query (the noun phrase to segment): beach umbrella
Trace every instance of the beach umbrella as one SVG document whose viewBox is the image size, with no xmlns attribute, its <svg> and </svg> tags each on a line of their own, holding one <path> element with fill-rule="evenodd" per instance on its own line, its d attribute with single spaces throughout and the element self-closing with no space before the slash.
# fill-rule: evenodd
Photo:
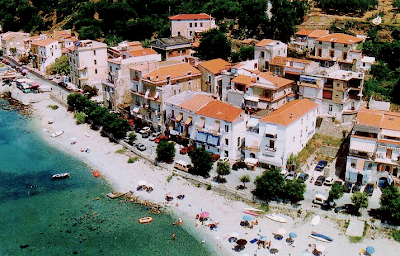
<svg viewBox="0 0 400 256">
<path fill-rule="evenodd" d="M 289 232 L 289 237 L 292 238 L 296 238 L 297 236 L 297 234 L 292 232 L 290 234 Z"/>
<path fill-rule="evenodd" d="M 243 239 L 240 239 L 236 241 L 237 244 L 241 246 L 245 246 L 247 244 L 247 240 Z"/>
<path fill-rule="evenodd" d="M 96 171 L 93 171 L 93 176 L 97 178 L 100 176 L 100 172 L 98 170 L 94 170 Z"/>
<path fill-rule="evenodd" d="M 252 219 L 252 217 L 248 215 L 244 215 L 243 218 L 243 220 L 247 221 L 251 221 Z"/>
<path fill-rule="evenodd" d="M 369 254 L 373 254 L 375 251 L 374 247 L 370 246 L 369 246 L 364 250 Z"/>
<path fill-rule="evenodd" d="M 209 212 L 202 212 L 200 216 L 200 217 L 204 219 L 204 218 L 208 218 L 209 216 Z"/>
<path fill-rule="evenodd" d="M 280 235 L 282 236 L 286 234 L 286 230 L 283 228 L 279 228 L 275 233 L 275 234 Z"/>
<path fill-rule="evenodd" d="M 143 180 L 140 180 L 136 183 L 140 186 L 146 186 L 148 184 L 147 181 Z"/>
<path fill-rule="evenodd" d="M 316 245 L 316 250 L 320 252 L 324 252 L 326 249 L 327 248 L 323 245 L 321 244 L 317 244 L 319 245 Z"/>
<path fill-rule="evenodd" d="M 230 233 L 228 237 L 230 238 L 233 237 L 237 237 L 240 235 L 236 232 L 231 232 L 233 233 Z"/>
<path fill-rule="evenodd" d="M 259 238 L 260 241 L 266 241 L 266 236 L 262 236 L 262 234 Z"/>
</svg>

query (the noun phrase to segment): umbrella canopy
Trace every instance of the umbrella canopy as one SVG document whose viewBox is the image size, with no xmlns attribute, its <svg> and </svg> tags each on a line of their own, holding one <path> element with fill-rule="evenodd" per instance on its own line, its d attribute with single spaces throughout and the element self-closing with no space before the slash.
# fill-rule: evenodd
<svg viewBox="0 0 400 256">
<path fill-rule="evenodd" d="M 316 250 L 320 252 L 324 252 L 326 249 L 326 247 L 325 246 L 321 244 L 317 244 L 316 246 Z"/>
<path fill-rule="evenodd" d="M 147 181 L 143 180 L 140 180 L 136 183 L 140 186 L 146 186 L 147 185 Z"/>
<path fill-rule="evenodd" d="M 239 235 L 239 234 L 235 232 L 231 232 L 233 233 L 229 234 L 228 238 L 229 236 L 229 238 L 232 237 L 238 237 Z"/>
<path fill-rule="evenodd" d="M 282 236 L 286 234 L 286 230 L 283 228 L 279 228 L 276 232 L 275 230 L 275 234 L 280 235 Z"/>
<path fill-rule="evenodd" d="M 240 239 L 236 241 L 237 244 L 241 246 L 243 246 L 247 244 L 247 240 L 243 239 Z"/>
<path fill-rule="evenodd" d="M 290 234 L 289 232 L 289 237 L 292 238 L 296 238 L 297 236 L 297 234 L 292 232 Z"/>
<path fill-rule="evenodd" d="M 200 216 L 202 218 L 208 218 L 209 216 L 209 212 L 202 212 Z"/>
<path fill-rule="evenodd" d="M 375 251 L 374 247 L 370 246 L 369 246 L 364 250 L 369 254 L 373 254 Z"/>
<path fill-rule="evenodd" d="M 248 215 L 244 215 L 243 218 L 243 220 L 247 221 L 251 221 L 252 219 L 252 217 Z"/>
</svg>

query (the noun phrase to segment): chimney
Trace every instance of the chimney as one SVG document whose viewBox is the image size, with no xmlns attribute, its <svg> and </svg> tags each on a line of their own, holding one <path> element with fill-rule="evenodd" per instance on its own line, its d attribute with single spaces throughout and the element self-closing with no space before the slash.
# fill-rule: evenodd
<svg viewBox="0 0 400 256">
<path fill-rule="evenodd" d="M 293 114 L 291 113 L 289 117 L 291 118 L 289 119 L 293 119 Z"/>
</svg>

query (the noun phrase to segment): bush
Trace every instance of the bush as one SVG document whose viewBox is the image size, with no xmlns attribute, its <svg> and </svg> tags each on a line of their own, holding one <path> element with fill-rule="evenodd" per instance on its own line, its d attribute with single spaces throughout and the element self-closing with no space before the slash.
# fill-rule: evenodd
<svg viewBox="0 0 400 256">
<path fill-rule="evenodd" d="M 76 124 L 81 124 L 85 123 L 86 115 L 82 112 L 78 112 L 75 114 Z"/>
<path fill-rule="evenodd" d="M 58 105 L 48 105 L 48 108 L 50 108 L 54 110 L 58 109 L 59 108 Z"/>
<path fill-rule="evenodd" d="M 140 158 L 137 156 L 133 157 L 129 157 L 128 162 L 129 163 L 134 163 L 135 162 Z"/>
<path fill-rule="evenodd" d="M 119 149 L 115 152 L 119 154 L 124 154 L 126 152 L 126 148 L 121 148 L 123 149 Z"/>
<path fill-rule="evenodd" d="M 398 242 L 400 242 L 400 230 L 395 230 L 392 234 L 393 239 Z"/>
</svg>

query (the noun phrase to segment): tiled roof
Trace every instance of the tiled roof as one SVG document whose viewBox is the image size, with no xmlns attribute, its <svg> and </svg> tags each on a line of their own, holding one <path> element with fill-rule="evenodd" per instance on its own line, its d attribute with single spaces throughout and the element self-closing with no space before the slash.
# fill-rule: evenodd
<svg viewBox="0 0 400 256">
<path fill-rule="evenodd" d="M 302 29 L 295 34 L 301 36 L 306 36 L 312 38 L 317 38 L 321 36 L 328 35 L 329 33 L 329 31 L 327 30 L 316 30 Z"/>
<path fill-rule="evenodd" d="M 362 39 L 360 38 L 345 34 L 341 33 L 334 33 L 336 34 L 331 34 L 317 38 L 316 41 L 329 42 L 345 44 L 351 44 L 358 43 L 362 41 Z"/>
<path fill-rule="evenodd" d="M 384 129 L 400 131 L 400 113 L 394 112 L 385 111 L 377 110 L 365 109 L 358 112 L 356 120 L 357 124 L 379 127 L 379 128 Z"/>
<path fill-rule="evenodd" d="M 272 43 L 274 40 L 268 39 L 264 39 L 262 40 L 255 45 L 255 46 L 262 47 L 263 47 Z"/>
<path fill-rule="evenodd" d="M 251 38 L 247 38 L 249 39 L 245 39 L 241 41 L 241 43 L 246 44 L 251 44 L 257 41 L 258 40 Z"/>
<path fill-rule="evenodd" d="M 297 100 L 293 100 L 274 111 L 264 117 L 260 119 L 260 121 L 284 126 L 288 126 L 315 108 L 319 105 L 307 99 L 299 99 Z"/>
<path fill-rule="evenodd" d="M 294 62 L 308 64 L 312 63 L 312 61 L 308 60 L 294 58 L 288 57 L 276 56 L 270 61 L 270 65 L 277 65 L 284 66 L 288 63 L 286 62 Z"/>
<path fill-rule="evenodd" d="M 157 52 L 150 48 L 145 48 L 141 50 L 128 51 L 129 54 L 133 56 L 131 57 L 137 57 L 141 56 L 152 55 L 157 54 Z"/>
<path fill-rule="evenodd" d="M 232 122 L 238 118 L 244 111 L 241 109 L 228 104 L 218 100 L 214 100 L 212 101 L 211 101 L 197 112 L 198 115 L 201 115 L 213 118 L 220 120 L 223 120 L 228 122 Z"/>
<path fill-rule="evenodd" d="M 261 72 L 257 74 L 257 75 L 265 79 L 274 84 L 278 88 L 286 86 L 291 84 L 295 82 L 292 80 L 287 79 L 272 75 L 269 73 L 265 72 Z"/>
<path fill-rule="evenodd" d="M 45 40 L 41 40 L 30 43 L 33 45 L 41 46 L 44 47 L 55 42 L 59 42 L 57 40 L 49 39 L 43 39 Z"/>
<path fill-rule="evenodd" d="M 67 47 L 63 49 L 62 49 L 61 53 L 64 54 L 71 52 L 74 50 L 74 46 L 69 46 L 71 47 Z"/>
<path fill-rule="evenodd" d="M 177 45 L 186 44 L 190 44 L 190 41 L 186 38 L 182 36 L 176 36 L 178 37 L 161 38 L 155 39 L 155 40 L 151 42 L 151 45 L 155 47 L 159 46 L 164 47 Z"/>
<path fill-rule="evenodd" d="M 214 100 L 213 98 L 208 95 L 199 94 L 194 96 L 188 100 L 184 102 L 179 105 L 181 108 L 190 110 L 191 111 L 196 112 L 198 111 L 205 106 L 205 105 Z"/>
<path fill-rule="evenodd" d="M 199 14 L 180 14 L 172 16 L 169 17 L 170 20 L 207 20 L 214 19 L 209 15 L 205 13 L 201 13 Z"/>
<path fill-rule="evenodd" d="M 400 131 L 400 115 L 399 113 L 389 112 L 385 112 L 384 116 L 382 121 L 381 128 L 391 130 L 395 130 Z"/>
<path fill-rule="evenodd" d="M 247 86 L 245 87 L 250 87 L 252 82 L 252 78 L 249 76 L 243 75 L 239 75 L 233 79 L 232 78 L 232 82 L 240 84 L 243 84 Z M 256 79 L 253 79 L 253 83 L 254 81 Z"/>
<path fill-rule="evenodd" d="M 216 59 L 215 59 L 203 62 L 198 65 L 213 73 L 214 74 L 220 74 L 222 70 L 227 70 L 227 68 L 230 68 L 230 63 L 220 58 Z"/>
<path fill-rule="evenodd" d="M 166 80 L 167 80 L 167 76 L 170 76 L 170 80 L 175 78 L 188 76 L 188 72 L 191 72 L 191 75 L 200 75 L 201 73 L 200 71 L 189 64 L 187 63 L 182 63 L 178 64 L 161 67 L 156 69 L 144 76 L 144 78 L 153 82 L 160 82 Z M 150 79 L 147 78 L 150 77 Z"/>
</svg>

